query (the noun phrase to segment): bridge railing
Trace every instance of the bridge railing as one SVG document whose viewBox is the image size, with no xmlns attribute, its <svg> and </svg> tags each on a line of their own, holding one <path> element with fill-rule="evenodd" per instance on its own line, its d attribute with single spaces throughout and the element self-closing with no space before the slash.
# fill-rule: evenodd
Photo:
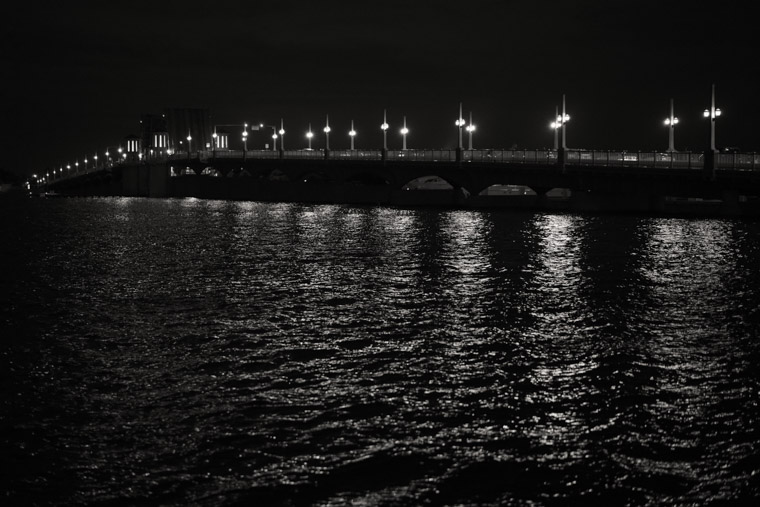
<svg viewBox="0 0 760 507">
<path fill-rule="evenodd" d="M 569 150 L 566 154 L 566 161 L 568 165 L 591 166 L 620 167 L 669 168 L 691 168 L 698 169 L 703 167 L 703 153 L 697 153 L 641 152 L 613 151 Z"/>
<path fill-rule="evenodd" d="M 727 153 L 725 154 L 718 154 L 717 163 L 717 167 L 723 169 L 752 170 L 760 169 L 760 154 L 754 153 Z"/>
</svg>

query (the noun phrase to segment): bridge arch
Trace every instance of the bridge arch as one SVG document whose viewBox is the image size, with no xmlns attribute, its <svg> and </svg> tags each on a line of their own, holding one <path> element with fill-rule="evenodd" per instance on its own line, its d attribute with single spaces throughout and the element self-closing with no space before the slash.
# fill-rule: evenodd
<svg viewBox="0 0 760 507">
<path fill-rule="evenodd" d="M 209 166 L 203 169 L 201 173 L 202 176 L 218 177 L 222 177 L 222 173 L 213 167 Z"/>
<path fill-rule="evenodd" d="M 402 184 L 400 188 L 403 190 L 452 190 L 457 185 L 440 176 L 433 174 L 429 174 L 427 175 L 419 176 Z"/>
</svg>

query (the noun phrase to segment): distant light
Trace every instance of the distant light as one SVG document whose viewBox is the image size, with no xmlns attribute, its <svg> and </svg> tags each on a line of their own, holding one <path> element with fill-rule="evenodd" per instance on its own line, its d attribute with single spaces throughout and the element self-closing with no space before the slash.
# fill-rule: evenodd
<svg viewBox="0 0 760 507">
<path fill-rule="evenodd" d="M 356 131 L 355 130 L 351 130 L 349 133 L 350 136 L 353 137 L 356 135 Z"/>
<path fill-rule="evenodd" d="M 331 130 L 331 129 L 328 124 L 328 126 L 325 126 L 323 130 L 325 133 L 329 133 Z"/>
<path fill-rule="evenodd" d="M 720 109 L 716 109 L 715 111 L 715 115 L 716 117 L 721 115 L 721 111 Z"/>
<path fill-rule="evenodd" d="M 278 137 L 278 135 L 277 134 L 273 134 L 272 137 L 273 139 L 277 139 Z"/>
<path fill-rule="evenodd" d="M 285 130 L 281 128 L 279 131 L 280 136 L 281 135 L 284 135 L 285 134 Z"/>
<path fill-rule="evenodd" d="M 312 138 L 314 134 L 310 131 L 308 133 L 307 131 L 306 137 L 308 138 Z"/>
<path fill-rule="evenodd" d="M 704 118 L 705 117 L 709 117 L 710 115 L 710 111 L 707 109 L 705 109 L 703 113 Z"/>
<path fill-rule="evenodd" d="M 383 130 L 387 130 L 389 127 L 390 126 L 386 123 L 382 123 L 384 124 L 381 124 L 380 128 Z"/>
<path fill-rule="evenodd" d="M 400 130 L 400 132 L 403 136 L 404 135 L 408 134 L 409 130 L 409 129 L 405 127 Z"/>
<path fill-rule="evenodd" d="M 476 129 L 475 125 L 470 125 L 466 127 L 466 130 L 469 132 L 474 132 Z"/>
</svg>

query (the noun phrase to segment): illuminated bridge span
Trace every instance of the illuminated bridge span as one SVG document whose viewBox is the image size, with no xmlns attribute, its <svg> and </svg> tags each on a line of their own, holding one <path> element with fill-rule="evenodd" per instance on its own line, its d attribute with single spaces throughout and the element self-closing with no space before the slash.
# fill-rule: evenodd
<svg viewBox="0 0 760 507">
<path fill-rule="evenodd" d="M 208 198 L 318 202 L 401 204 L 418 199 L 428 202 L 466 206 L 504 205 L 487 190 L 496 186 L 530 188 L 535 206 L 558 206 L 552 190 L 559 189 L 572 209 L 611 209 L 649 211 L 664 211 L 674 200 L 709 201 L 733 213 L 742 213 L 748 208 L 760 207 L 760 153 L 723 153 L 645 152 L 570 150 L 459 150 L 340 150 L 256 151 L 211 150 L 154 157 L 130 153 L 118 161 L 56 175 L 48 184 L 48 188 L 64 195 L 191 196 Z M 446 182 L 449 193 L 426 191 L 409 193 L 410 183 L 422 179 Z"/>
<path fill-rule="evenodd" d="M 201 151 L 190 156 L 206 162 L 220 159 L 247 159 L 336 160 L 406 162 L 457 162 L 457 150 L 387 150 L 384 157 L 383 150 L 332 150 L 328 152 L 321 150 L 300 150 L 282 151 L 259 150 L 251 151 Z M 566 150 L 565 165 L 581 165 L 609 167 L 681 168 L 703 169 L 705 165 L 705 154 L 701 152 L 638 152 L 616 151 Z M 461 162 L 469 162 L 506 164 L 557 164 L 559 150 L 461 150 Z M 760 170 L 760 153 L 716 153 L 716 169 Z M 169 160 L 188 160 L 187 152 L 169 156 Z"/>
</svg>

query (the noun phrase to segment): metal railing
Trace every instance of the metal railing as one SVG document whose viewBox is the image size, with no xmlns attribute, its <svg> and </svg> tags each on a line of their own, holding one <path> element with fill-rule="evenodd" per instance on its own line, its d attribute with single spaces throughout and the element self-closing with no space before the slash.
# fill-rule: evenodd
<svg viewBox="0 0 760 507">
<path fill-rule="evenodd" d="M 218 150 L 191 152 L 176 152 L 170 155 L 154 155 L 138 159 L 144 161 L 197 161 L 212 165 L 214 160 L 279 159 L 298 160 L 383 161 L 382 150 L 294 150 L 277 151 L 269 150 Z M 704 168 L 704 152 L 643 152 L 580 150 L 565 150 L 565 166 L 665 168 L 700 169 Z M 461 163 L 548 165 L 557 164 L 559 154 L 558 150 L 462 150 Z M 387 150 L 384 159 L 390 163 L 401 162 L 457 162 L 457 150 L 445 149 L 441 150 Z M 760 153 L 717 153 L 716 158 L 716 169 L 750 171 L 760 170 Z M 72 170 L 55 177 L 54 182 L 136 162 L 138 158 L 135 153 L 131 158 L 120 158 L 77 170 Z"/>
</svg>

